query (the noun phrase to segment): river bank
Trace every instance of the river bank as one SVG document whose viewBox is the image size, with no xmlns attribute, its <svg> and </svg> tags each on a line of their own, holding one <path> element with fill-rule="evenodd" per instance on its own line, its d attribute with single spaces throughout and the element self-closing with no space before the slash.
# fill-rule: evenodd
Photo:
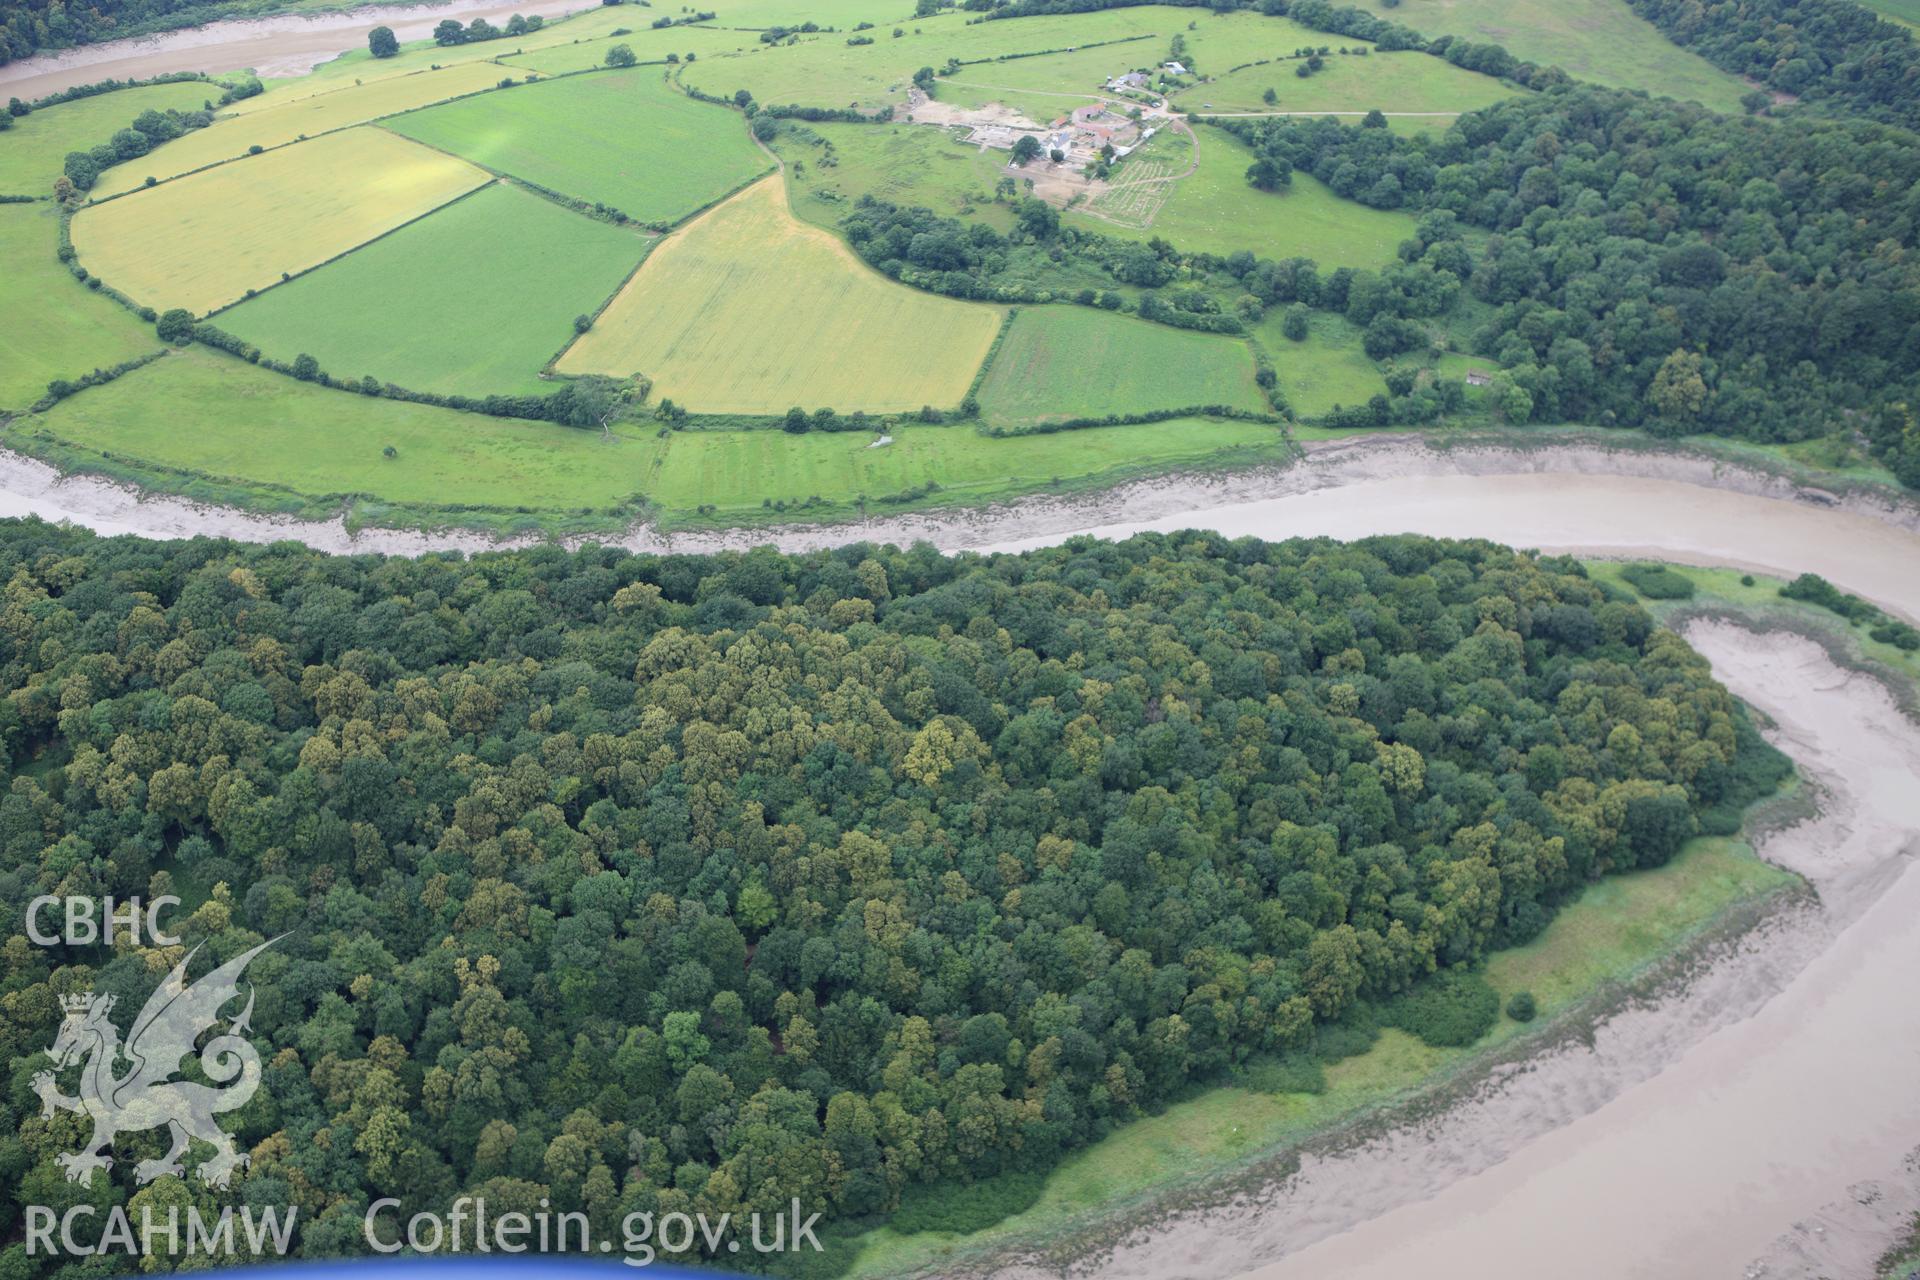
<svg viewBox="0 0 1920 1280">
<path fill-rule="evenodd" d="M 1491 1046 L 1425 1081 L 1411 1097 L 1356 1114 L 1212 1179 L 1135 1196 L 1122 1212 L 952 1253 L 938 1274 L 1171 1278 L 1243 1274 L 1263 1280 L 1336 1275 L 1869 1276 L 1877 1259 L 1903 1239 L 1920 1204 L 1920 1103 L 1905 1086 L 1920 1055 L 1920 1017 L 1877 1018 L 1872 1010 L 1901 1003 L 1906 961 L 1920 944 L 1900 937 L 1920 897 L 1920 796 L 1910 784 L 1920 768 L 1920 731 L 1884 684 L 1833 660 L 1845 637 L 1754 630 L 1752 618 L 1698 611 L 1680 625 L 1732 690 L 1771 718 L 1767 733 L 1813 784 L 1818 813 L 1757 834 L 1760 856 L 1804 877 L 1812 892 L 1736 903 L 1639 980 L 1564 1011 L 1545 1034 Z"/>
<path fill-rule="evenodd" d="M 856 542 L 929 543 L 943 550 L 1011 550 L 1082 533 L 1116 537 L 1147 529 L 1211 528 L 1231 535 L 1355 537 L 1396 531 L 1487 538 L 1547 551 L 1638 556 L 1791 575 L 1815 571 L 1912 619 L 1918 606 L 1902 601 L 1912 565 L 1920 564 L 1920 503 L 1878 490 L 1843 492 L 1689 451 L 1614 447 L 1586 436 L 1542 436 L 1538 444 L 1465 438 L 1435 443 L 1418 435 L 1384 434 L 1310 444 L 1296 464 L 1214 474 L 1163 476 L 1072 499 L 1041 496 L 981 509 L 913 513 L 853 523 L 726 531 L 662 531 L 644 524 L 600 541 L 644 552 L 701 552 L 770 544 L 790 552 Z M 528 545 L 540 539 L 496 540 L 478 532 L 350 528 L 344 519 L 320 521 L 265 515 L 160 495 L 84 474 L 67 475 L 24 455 L 0 449 L 0 514 L 65 520 L 101 531 L 161 538 L 211 536 L 250 541 L 297 540 L 322 551 L 413 555 Z"/>
<path fill-rule="evenodd" d="M 297 76 L 349 49 L 364 47 L 366 32 L 376 25 L 388 25 L 402 42 L 426 38 L 440 21 L 454 17 L 466 22 L 483 17 L 499 26 L 513 13 L 556 17 L 593 6 L 585 0 L 523 0 L 518 4 L 493 0 L 446 0 L 442 2 L 299 11 L 254 18 L 228 18 L 157 34 L 91 44 L 17 60 L 0 67 L 0 98 L 16 96 L 29 101 L 79 85 L 110 79 L 146 79 L 171 72 L 196 71 L 214 74 L 250 69 L 263 78 Z"/>
</svg>

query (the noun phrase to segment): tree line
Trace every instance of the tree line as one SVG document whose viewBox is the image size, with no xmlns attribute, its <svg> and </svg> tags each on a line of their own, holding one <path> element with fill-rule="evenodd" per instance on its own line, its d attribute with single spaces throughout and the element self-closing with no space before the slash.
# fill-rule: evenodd
<svg viewBox="0 0 1920 1280">
<path fill-rule="evenodd" d="M 34 895 L 179 895 L 174 929 L 213 962 L 285 933 L 249 970 L 264 1086 L 230 1121 L 250 1159 L 239 1197 L 300 1207 L 302 1255 L 357 1254 L 367 1203 L 389 1193 L 426 1206 L 477 1193 L 493 1215 L 542 1203 L 587 1214 L 600 1235 L 632 1211 L 774 1212 L 795 1196 L 847 1223 L 874 1223 L 923 1189 L 1033 1172 L 1198 1085 L 1254 1068 L 1301 1082 L 1390 1022 L 1442 1044 L 1472 1038 L 1491 1015 L 1477 961 L 1536 935 L 1559 906 L 1599 877 L 1667 861 L 1698 830 L 1725 832 L 1783 770 L 1699 656 L 1575 562 L 1413 537 L 1269 544 L 1188 532 L 987 557 L 864 545 L 803 554 L 636 555 L 609 546 L 401 558 L 325 556 L 298 546 L 109 539 L 33 521 L 0 526 L 0 1059 L 0 1219 L 17 1222 L 21 1204 L 180 1204 L 213 1194 L 170 1176 L 136 1190 L 129 1173 L 166 1135 L 123 1135 L 110 1178 L 69 1184 L 52 1158 L 80 1140 L 83 1116 L 42 1117 L 31 1085 L 69 993 L 88 987 L 138 1009 L 172 953 L 29 946 L 21 911 Z M 17 1242 L 0 1251 L 7 1277 L 53 1274 Z"/>
</svg>

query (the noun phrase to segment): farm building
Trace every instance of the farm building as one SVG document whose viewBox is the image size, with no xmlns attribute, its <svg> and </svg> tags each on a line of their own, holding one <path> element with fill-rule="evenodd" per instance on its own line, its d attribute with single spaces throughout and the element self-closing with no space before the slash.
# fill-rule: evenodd
<svg viewBox="0 0 1920 1280">
<path fill-rule="evenodd" d="M 1112 77 L 1106 84 L 1106 88 L 1117 91 L 1129 89 L 1141 89 L 1146 87 L 1148 83 L 1148 77 L 1143 73 L 1135 71 Z"/>
<path fill-rule="evenodd" d="M 1487 373 L 1473 369 L 1466 374 L 1465 381 L 1468 386 L 1481 387 L 1489 385 L 1492 380 Z"/>
<path fill-rule="evenodd" d="M 1169 61 L 1163 64 L 1163 69 L 1173 76 L 1184 76 L 1188 74 L 1187 68 L 1180 61 Z"/>
</svg>

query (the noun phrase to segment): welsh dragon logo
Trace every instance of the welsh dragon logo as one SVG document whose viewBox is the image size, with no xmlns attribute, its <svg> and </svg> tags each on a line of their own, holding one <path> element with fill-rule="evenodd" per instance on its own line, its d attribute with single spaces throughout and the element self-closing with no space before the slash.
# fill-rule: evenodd
<svg viewBox="0 0 1920 1280">
<path fill-rule="evenodd" d="M 237 983 L 244 968 L 275 939 L 241 954 L 189 986 L 184 975 L 197 947 L 174 967 L 138 1013 L 124 1046 L 110 1017 L 115 997 L 88 992 L 61 997 L 66 1015 L 49 1053 L 58 1071 L 82 1062 L 77 1097 L 61 1093 L 53 1071 L 40 1071 L 32 1080 L 46 1118 L 57 1109 L 82 1113 L 93 1120 L 92 1137 L 77 1151 L 56 1156 L 68 1180 L 90 1186 L 93 1170 L 110 1168 L 113 1159 L 104 1152 L 117 1134 L 168 1127 L 173 1143 L 166 1155 L 135 1165 L 135 1181 L 143 1185 L 165 1174 L 182 1175 L 190 1139 L 211 1144 L 216 1153 L 198 1166 L 202 1183 L 225 1189 L 234 1171 L 246 1167 L 250 1160 L 215 1122 L 214 1115 L 244 1106 L 261 1084 L 261 1064 L 257 1051 L 245 1037 L 254 1006 L 251 988 L 243 1011 L 198 1051 L 198 1063 L 211 1085 L 173 1080 L 201 1035 L 220 1020 L 220 1010 L 239 995 Z M 129 1063 L 123 1073 L 115 1074 L 121 1059 Z"/>
</svg>

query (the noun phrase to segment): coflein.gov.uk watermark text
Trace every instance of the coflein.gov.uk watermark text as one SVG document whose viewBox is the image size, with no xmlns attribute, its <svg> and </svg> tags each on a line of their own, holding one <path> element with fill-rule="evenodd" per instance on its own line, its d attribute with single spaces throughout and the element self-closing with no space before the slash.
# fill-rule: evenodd
<svg viewBox="0 0 1920 1280">
<path fill-rule="evenodd" d="M 460 1197 L 442 1212 L 423 1211 L 405 1215 L 402 1201 L 391 1197 L 374 1200 L 362 1218 L 365 1243 L 374 1253 L 575 1253 L 615 1256 L 630 1266 L 645 1267 L 662 1256 L 723 1258 L 744 1253 L 767 1254 L 823 1249 L 813 1230 L 822 1214 L 805 1214 L 796 1197 L 787 1213 L 748 1216 L 633 1212 L 620 1219 L 616 1237 L 596 1236 L 586 1213 L 552 1210 L 543 1198 L 535 1211 L 491 1211 L 483 1197 Z M 271 1257 L 291 1254 L 298 1206 L 226 1207 L 213 1214 L 195 1206 L 128 1209 L 80 1204 L 59 1211 L 44 1205 L 26 1205 L 24 1244 L 28 1255 L 76 1258 L 106 1256 L 216 1259 L 243 1255 Z"/>
</svg>

